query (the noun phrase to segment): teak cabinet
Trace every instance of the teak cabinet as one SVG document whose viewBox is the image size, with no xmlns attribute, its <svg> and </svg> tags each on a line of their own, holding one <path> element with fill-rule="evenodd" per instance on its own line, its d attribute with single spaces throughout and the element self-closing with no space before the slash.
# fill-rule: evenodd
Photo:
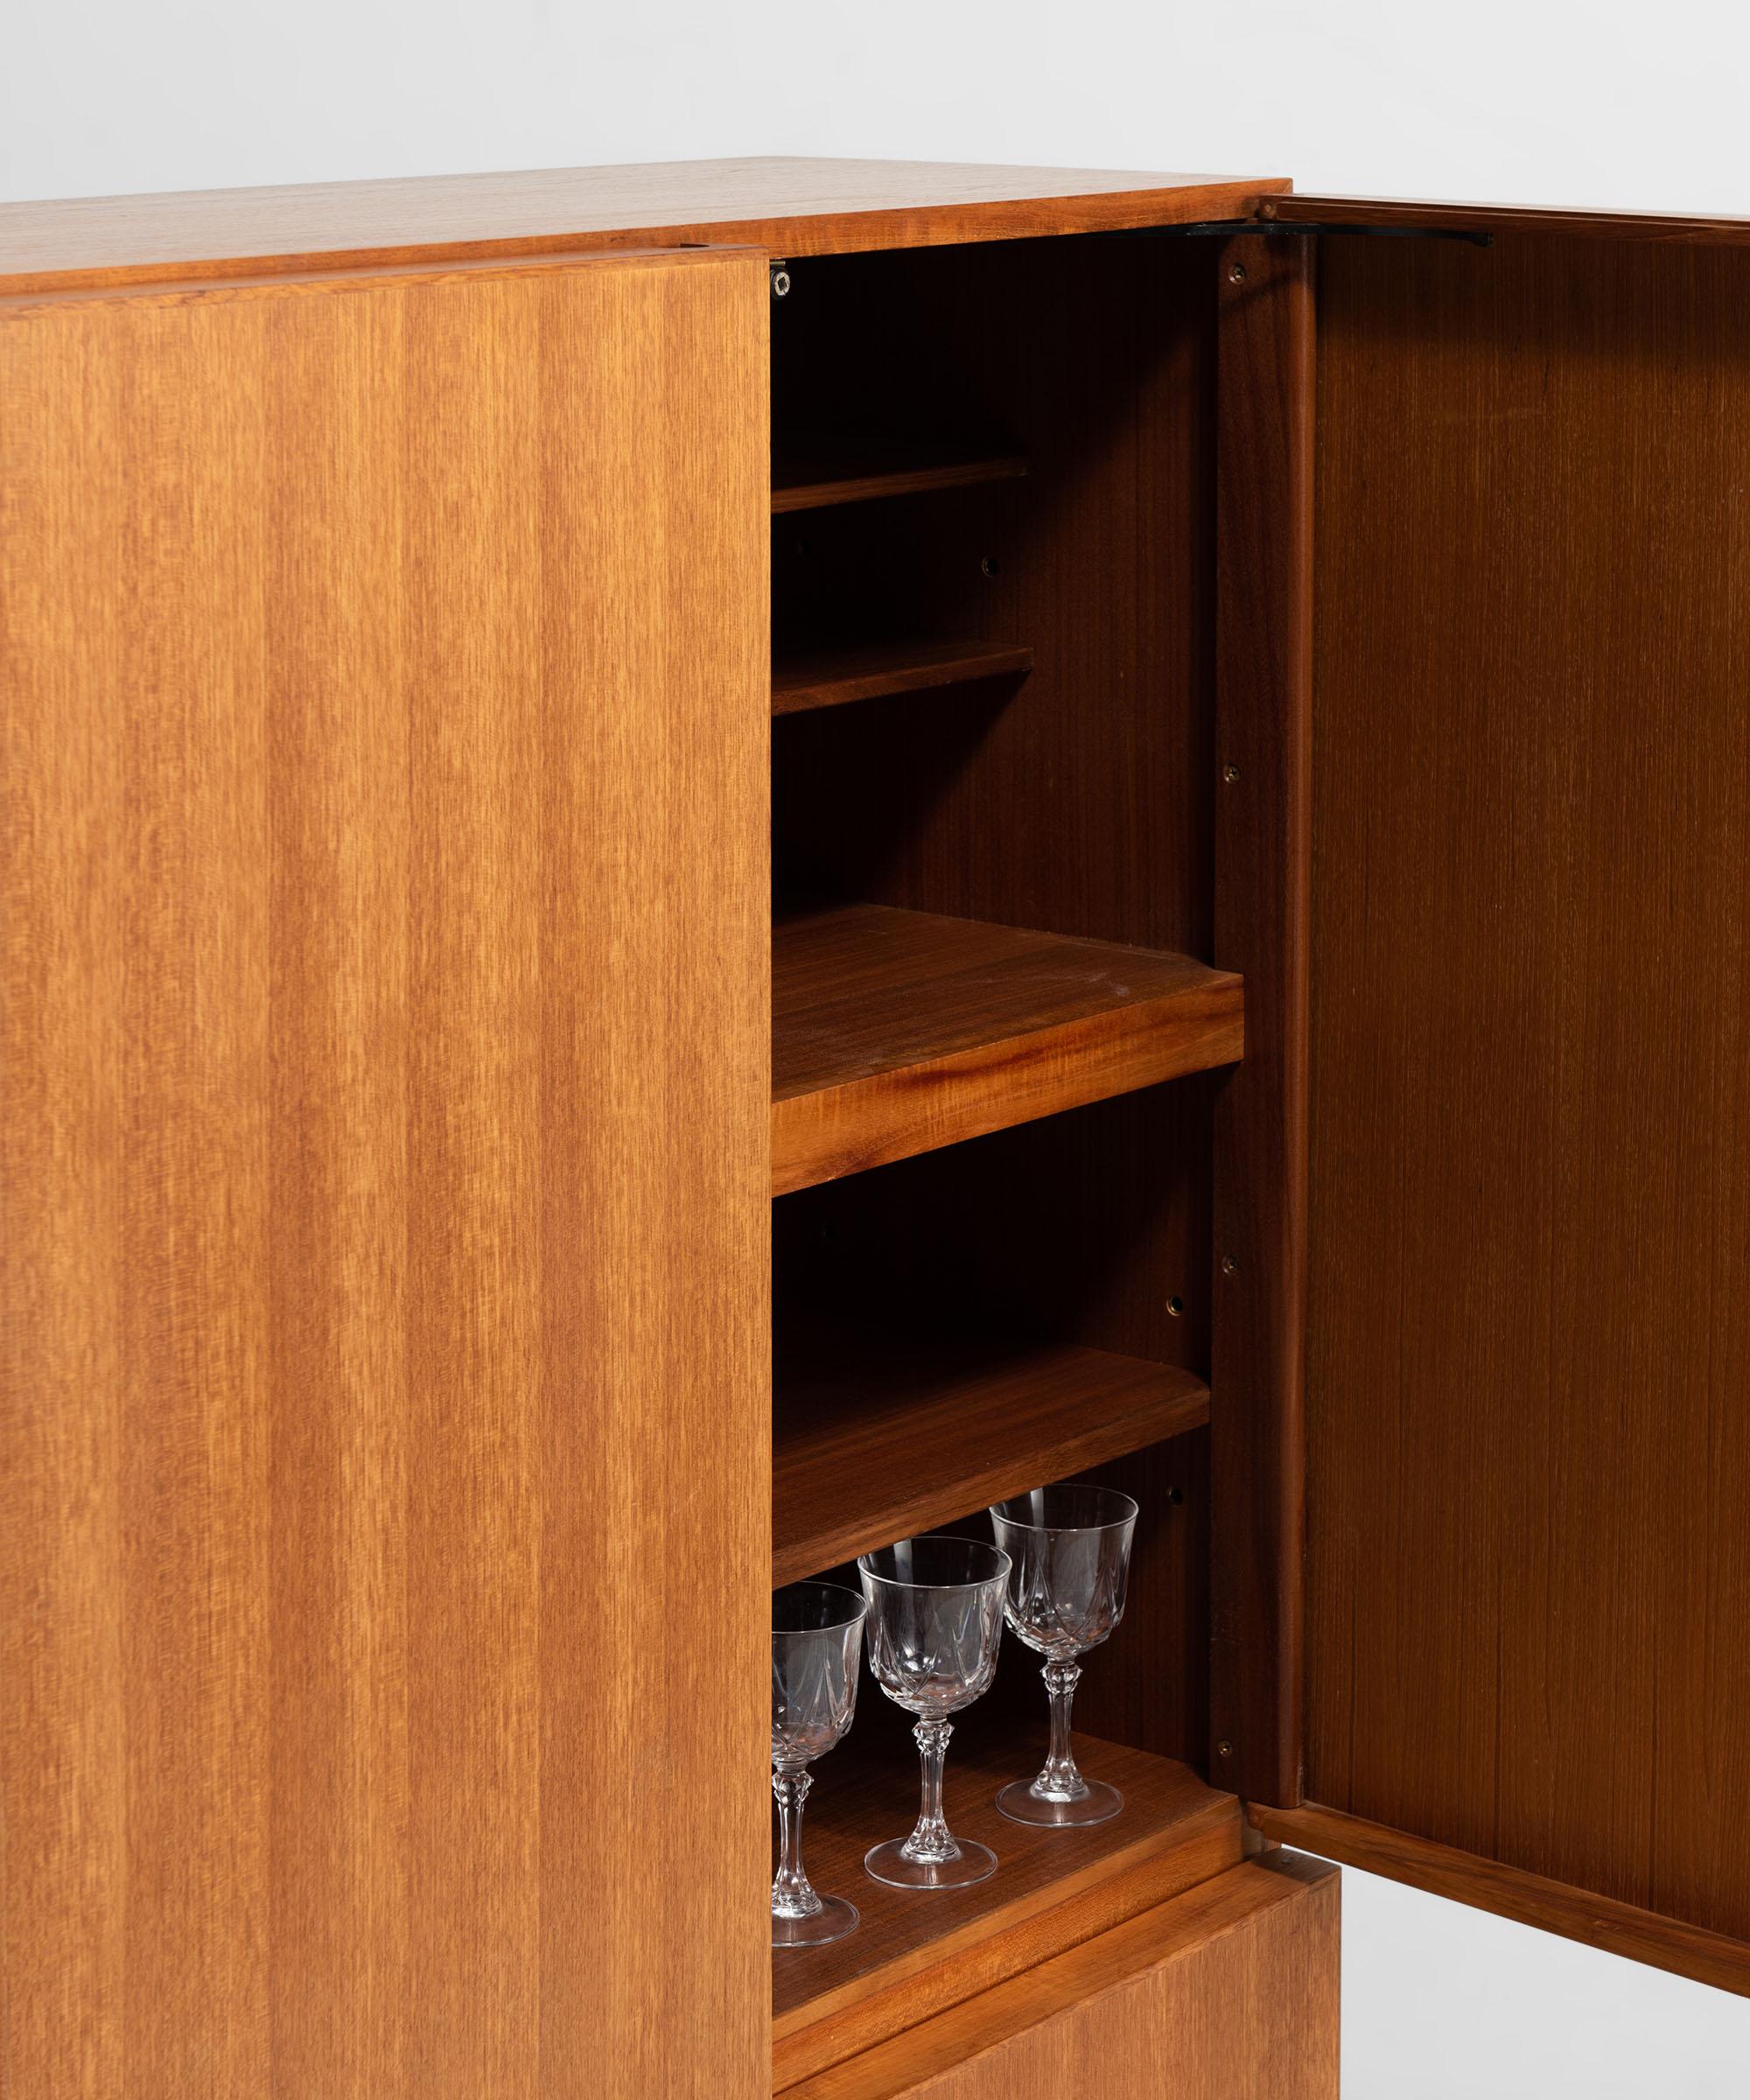
<svg viewBox="0 0 1750 2100">
<path fill-rule="evenodd" d="M 1275 181 L 769 160 L 0 208 L 0 620 L 5 741 L 4 1463 L 0 1480 L 5 1979 L 0 2080 L 18 2100 L 696 2096 L 1330 2096 L 1336 2084 L 1337 1877 L 1298 1846 L 1750 1992 L 1750 234 L 1740 225 L 1306 199 Z M 1088 1663 L 1076 1717 L 1127 1812 L 1082 1834 L 998 1827 L 990 1799 L 1041 1718 L 1036 1676 L 1014 1649 L 949 1758 L 951 1815 L 1003 1856 L 994 1881 L 931 1900 L 859 1880 L 862 1850 L 908 1822 L 914 1768 L 903 1718 L 867 1685 L 851 1739 L 816 1769 L 808 1862 L 864 1909 L 851 1940 L 772 1963 L 763 1698 L 768 1588 L 1037 1482 L 1093 1469 L 1144 1506 L 1126 1623 Z"/>
</svg>

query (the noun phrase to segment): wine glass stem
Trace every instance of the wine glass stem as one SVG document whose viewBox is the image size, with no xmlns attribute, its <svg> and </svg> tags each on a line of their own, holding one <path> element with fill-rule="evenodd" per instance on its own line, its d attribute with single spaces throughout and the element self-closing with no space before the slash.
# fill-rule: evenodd
<svg viewBox="0 0 1750 2100">
<path fill-rule="evenodd" d="M 1049 1697 L 1050 1716 L 1050 1739 L 1047 1760 L 1034 1785 L 1037 1791 L 1056 1799 L 1075 1799 L 1086 1791 L 1086 1786 L 1075 1765 L 1071 1748 L 1071 1712 L 1074 1690 L 1082 1671 L 1074 1661 L 1047 1662 L 1041 1672 Z"/>
<path fill-rule="evenodd" d="M 802 1862 L 801 1826 L 803 1802 L 813 1782 L 805 1769 L 774 1769 L 772 1782 L 780 1819 L 780 1858 L 772 1893 L 773 1915 L 794 1919 L 813 1915 L 822 1908 L 822 1901 L 809 1883 Z"/>
<path fill-rule="evenodd" d="M 952 1732 L 951 1724 L 945 1720 L 919 1719 L 913 1733 L 920 1749 L 921 1767 L 921 1800 L 919 1821 L 900 1851 L 911 1859 L 938 1863 L 960 1858 L 959 1847 L 948 1830 L 943 1812 L 943 1773 L 947 1746 Z"/>
</svg>

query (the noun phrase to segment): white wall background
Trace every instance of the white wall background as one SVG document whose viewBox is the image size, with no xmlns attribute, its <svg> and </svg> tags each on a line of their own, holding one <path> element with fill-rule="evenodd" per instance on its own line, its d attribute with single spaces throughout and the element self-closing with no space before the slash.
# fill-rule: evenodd
<svg viewBox="0 0 1750 2100">
<path fill-rule="evenodd" d="M 1700 0 L 1480 0 L 1436 10 L 1412 0 L 1261 0 L 1226 11 L 1180 0 L 755 0 L 610 5 L 592 0 L 13 0 L 0 66 L 0 197 L 20 199 L 763 152 L 827 153 L 1292 176 L 1304 189 L 1750 214 L 1750 9 Z M 1364 1876 L 1346 1876 L 1345 2085 L 1348 2100 L 1744 2100 L 1750 2093 L 1750 2004 Z"/>
<path fill-rule="evenodd" d="M 1344 1869 L 1342 2040 L 1344 2100 L 1743 2100 L 1750 2092 L 1750 2001 L 1376 1878 Z"/>
<path fill-rule="evenodd" d="M 23 198 L 778 151 L 995 160 L 1293 176 L 1300 186 L 1466 198 L 1750 212 L 1746 96 L 1750 18 L 1740 0 L 1256 0 L 1228 10 L 1179 0 L 10 0 L 0 46 L 0 197 Z"/>
</svg>

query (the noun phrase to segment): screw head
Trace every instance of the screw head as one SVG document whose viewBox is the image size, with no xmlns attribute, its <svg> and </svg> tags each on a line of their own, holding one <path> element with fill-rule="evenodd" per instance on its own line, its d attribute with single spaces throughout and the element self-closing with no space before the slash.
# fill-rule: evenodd
<svg viewBox="0 0 1750 2100">
<path fill-rule="evenodd" d="M 776 298 L 783 298 L 788 295 L 792 288 L 792 278 L 787 268 L 778 265 L 772 270 L 770 281 L 772 295 Z"/>
<path fill-rule="evenodd" d="M 1247 276 L 1247 270 L 1244 262 L 1236 261 L 1230 265 L 1228 274 L 1230 282 L 1237 284 L 1245 281 Z"/>
<path fill-rule="evenodd" d="M 1236 1272 L 1238 1264 L 1235 1257 L 1230 1255 L 1225 1255 L 1222 1257 L 1221 1265 L 1222 1271 L 1224 1275 L 1230 1276 Z"/>
<path fill-rule="evenodd" d="M 1230 1759 L 1233 1754 L 1231 1742 L 1223 1740 L 1218 1745 L 1218 1755 L 1224 1760 Z"/>
<path fill-rule="evenodd" d="M 1228 763 L 1223 766 L 1222 773 L 1224 780 L 1230 784 L 1238 780 L 1240 777 L 1240 770 L 1236 764 Z"/>
</svg>

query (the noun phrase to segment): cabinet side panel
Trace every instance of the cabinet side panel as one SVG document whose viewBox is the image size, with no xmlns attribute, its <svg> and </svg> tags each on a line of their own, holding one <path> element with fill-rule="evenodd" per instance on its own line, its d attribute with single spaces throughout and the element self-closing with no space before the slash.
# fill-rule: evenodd
<svg viewBox="0 0 1750 2100">
<path fill-rule="evenodd" d="M 0 643 L 6 722 L 4 1610 L 6 1978 L 0 2084 L 25 2096 L 530 2094 L 566 2090 L 585 2045 L 623 2092 L 754 2094 L 765 2075 L 762 1749 L 757 1706 L 766 1573 L 764 290 L 757 262 L 704 258 L 16 308 L 1 316 Z M 655 1743 L 667 1773 L 633 1818 L 622 1801 Z M 708 1628 L 674 1592 L 713 1598 Z"/>
<path fill-rule="evenodd" d="M 1306 1795 L 1322 1804 L 1670 1917 L 1750 1937 L 1750 256 L 1525 234 L 1503 226 L 1491 250 L 1434 241 L 1332 240 L 1320 261 L 1314 673 Z"/>
</svg>

